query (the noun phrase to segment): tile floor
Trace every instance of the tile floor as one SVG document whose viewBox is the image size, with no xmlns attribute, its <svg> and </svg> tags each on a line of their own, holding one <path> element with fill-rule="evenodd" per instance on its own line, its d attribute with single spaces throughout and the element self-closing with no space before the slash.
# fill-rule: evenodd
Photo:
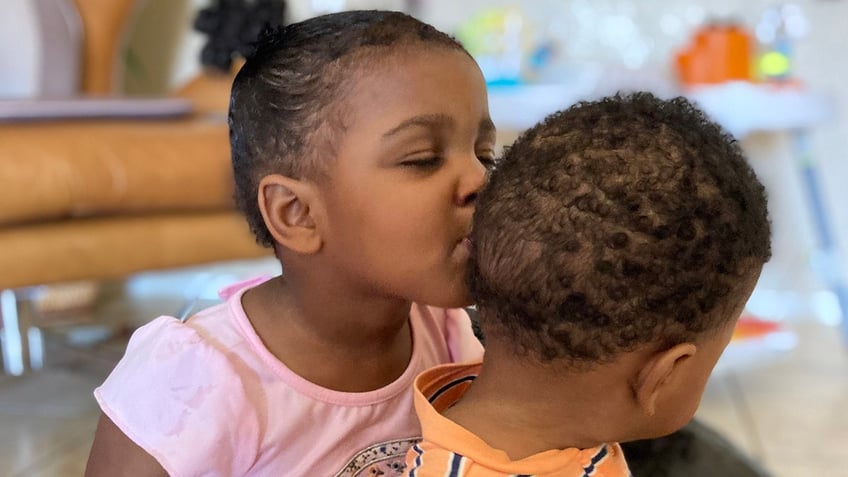
<svg viewBox="0 0 848 477">
<path fill-rule="evenodd" d="M 99 323 L 104 323 L 117 333 L 114 339 L 89 348 L 72 348 L 56 345 L 60 338 L 68 336 L 66 326 L 58 326 L 48 336 L 46 369 L 20 377 L 0 377 L 0 477 L 59 477 L 82 475 L 99 411 L 91 395 L 92 389 L 102 381 L 123 351 L 127 329 L 161 313 L 176 314 L 186 302 L 188 296 L 172 291 L 190 288 L 189 294 L 199 297 L 195 308 L 215 299 L 212 290 L 223 284 L 245 277 L 276 273 L 276 265 L 267 261 L 253 261 L 158 274 L 143 275 L 125 282 L 104 284 L 102 296 L 93 313 Z M 756 353 L 738 347 L 722 362 L 707 388 L 698 416 L 763 464 L 775 477 L 848 476 L 848 350 L 835 327 L 816 320 L 795 318 L 783 323 L 798 339 L 792 350 L 779 349 Z"/>
</svg>

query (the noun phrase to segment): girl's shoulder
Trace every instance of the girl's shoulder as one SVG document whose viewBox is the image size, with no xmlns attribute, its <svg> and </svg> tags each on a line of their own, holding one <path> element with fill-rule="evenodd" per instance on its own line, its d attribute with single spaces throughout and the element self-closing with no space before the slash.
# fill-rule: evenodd
<svg viewBox="0 0 848 477">
<path fill-rule="evenodd" d="M 181 474 L 187 469 L 212 469 L 211 473 L 229 474 L 236 469 L 246 469 L 259 446 L 259 419 L 254 401 L 257 393 L 250 393 L 261 379 L 256 369 L 246 365 L 250 360 L 250 347 L 238 346 L 238 334 L 226 302 L 203 311 L 184 322 L 172 316 L 161 316 L 138 329 L 131 337 L 125 354 L 107 379 L 94 393 L 102 411 L 133 441 L 156 459 L 170 473 Z M 221 436 L 230 436 L 240 442 L 239 446 L 219 446 Z"/>
<path fill-rule="evenodd" d="M 206 402 L 215 397 L 217 391 L 224 389 L 231 399 L 251 376 L 236 364 L 246 359 L 235 352 L 245 353 L 237 344 L 237 334 L 228 323 L 223 314 L 224 306 L 218 305 L 213 313 L 204 312 L 186 322 L 170 316 L 160 316 L 134 332 L 129 341 L 124 355 L 103 384 L 94 392 L 101 404 L 116 403 L 129 399 L 138 402 L 148 398 L 162 404 L 168 404 L 169 398 L 178 403 L 190 401 L 189 394 L 202 391 Z"/>
<path fill-rule="evenodd" d="M 225 300 L 197 312 L 184 320 L 171 316 L 160 316 L 137 329 L 130 338 L 124 355 L 107 380 L 104 387 L 115 381 L 144 382 L 146 386 L 167 385 L 179 382 L 201 385 L 205 382 L 239 383 L 242 379 L 232 380 L 233 375 L 245 374 L 249 370 L 239 364 L 253 362 L 256 351 L 253 346 L 245 345 L 250 338 L 243 328 L 250 327 L 241 304 L 241 294 L 255 283 L 243 282 L 225 290 L 220 296 Z"/>
</svg>

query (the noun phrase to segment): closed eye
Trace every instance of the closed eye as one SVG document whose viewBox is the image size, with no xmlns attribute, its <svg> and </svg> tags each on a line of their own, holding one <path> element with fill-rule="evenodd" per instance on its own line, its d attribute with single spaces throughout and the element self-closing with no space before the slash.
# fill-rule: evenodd
<svg viewBox="0 0 848 477">
<path fill-rule="evenodd" d="M 484 153 L 482 154 L 478 154 L 477 158 L 480 163 L 483 164 L 486 169 L 491 170 L 495 168 L 497 162 L 495 157 L 493 153 Z"/>
<path fill-rule="evenodd" d="M 441 157 L 435 156 L 432 157 L 408 160 L 401 162 L 400 166 L 407 167 L 422 170 L 432 170 L 436 169 L 442 165 L 445 160 Z"/>
</svg>

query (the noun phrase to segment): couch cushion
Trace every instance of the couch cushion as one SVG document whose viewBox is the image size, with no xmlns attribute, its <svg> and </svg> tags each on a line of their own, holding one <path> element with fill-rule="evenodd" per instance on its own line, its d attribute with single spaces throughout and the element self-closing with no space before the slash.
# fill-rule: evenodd
<svg viewBox="0 0 848 477">
<path fill-rule="evenodd" d="M 131 217 L 79 219 L 36 225 L 0 228 L 0 290 L 32 285 L 88 279 L 118 278 L 141 271 L 186 266 L 211 262 L 269 256 L 273 252 L 257 245 L 243 218 L 234 211 L 202 214 L 171 214 Z"/>
<path fill-rule="evenodd" d="M 84 121 L 39 122 L 0 124 L 0 229 L 4 224 L 117 214 L 232 209 L 232 183 L 227 126 L 223 121 L 191 118 L 174 120 Z"/>
</svg>

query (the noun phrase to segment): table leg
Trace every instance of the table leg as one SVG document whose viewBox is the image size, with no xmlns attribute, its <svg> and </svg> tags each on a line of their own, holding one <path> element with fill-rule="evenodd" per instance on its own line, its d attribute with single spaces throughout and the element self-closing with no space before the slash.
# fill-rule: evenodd
<svg viewBox="0 0 848 477">
<path fill-rule="evenodd" d="M 818 275 L 835 295 L 841 314 L 841 327 L 845 343 L 848 344 L 848 287 L 837 242 L 832 232 L 824 200 L 822 195 L 806 131 L 798 130 L 793 133 L 793 148 L 801 170 L 802 180 L 807 196 L 818 241 L 819 251 L 813 260 L 813 267 Z"/>
</svg>

